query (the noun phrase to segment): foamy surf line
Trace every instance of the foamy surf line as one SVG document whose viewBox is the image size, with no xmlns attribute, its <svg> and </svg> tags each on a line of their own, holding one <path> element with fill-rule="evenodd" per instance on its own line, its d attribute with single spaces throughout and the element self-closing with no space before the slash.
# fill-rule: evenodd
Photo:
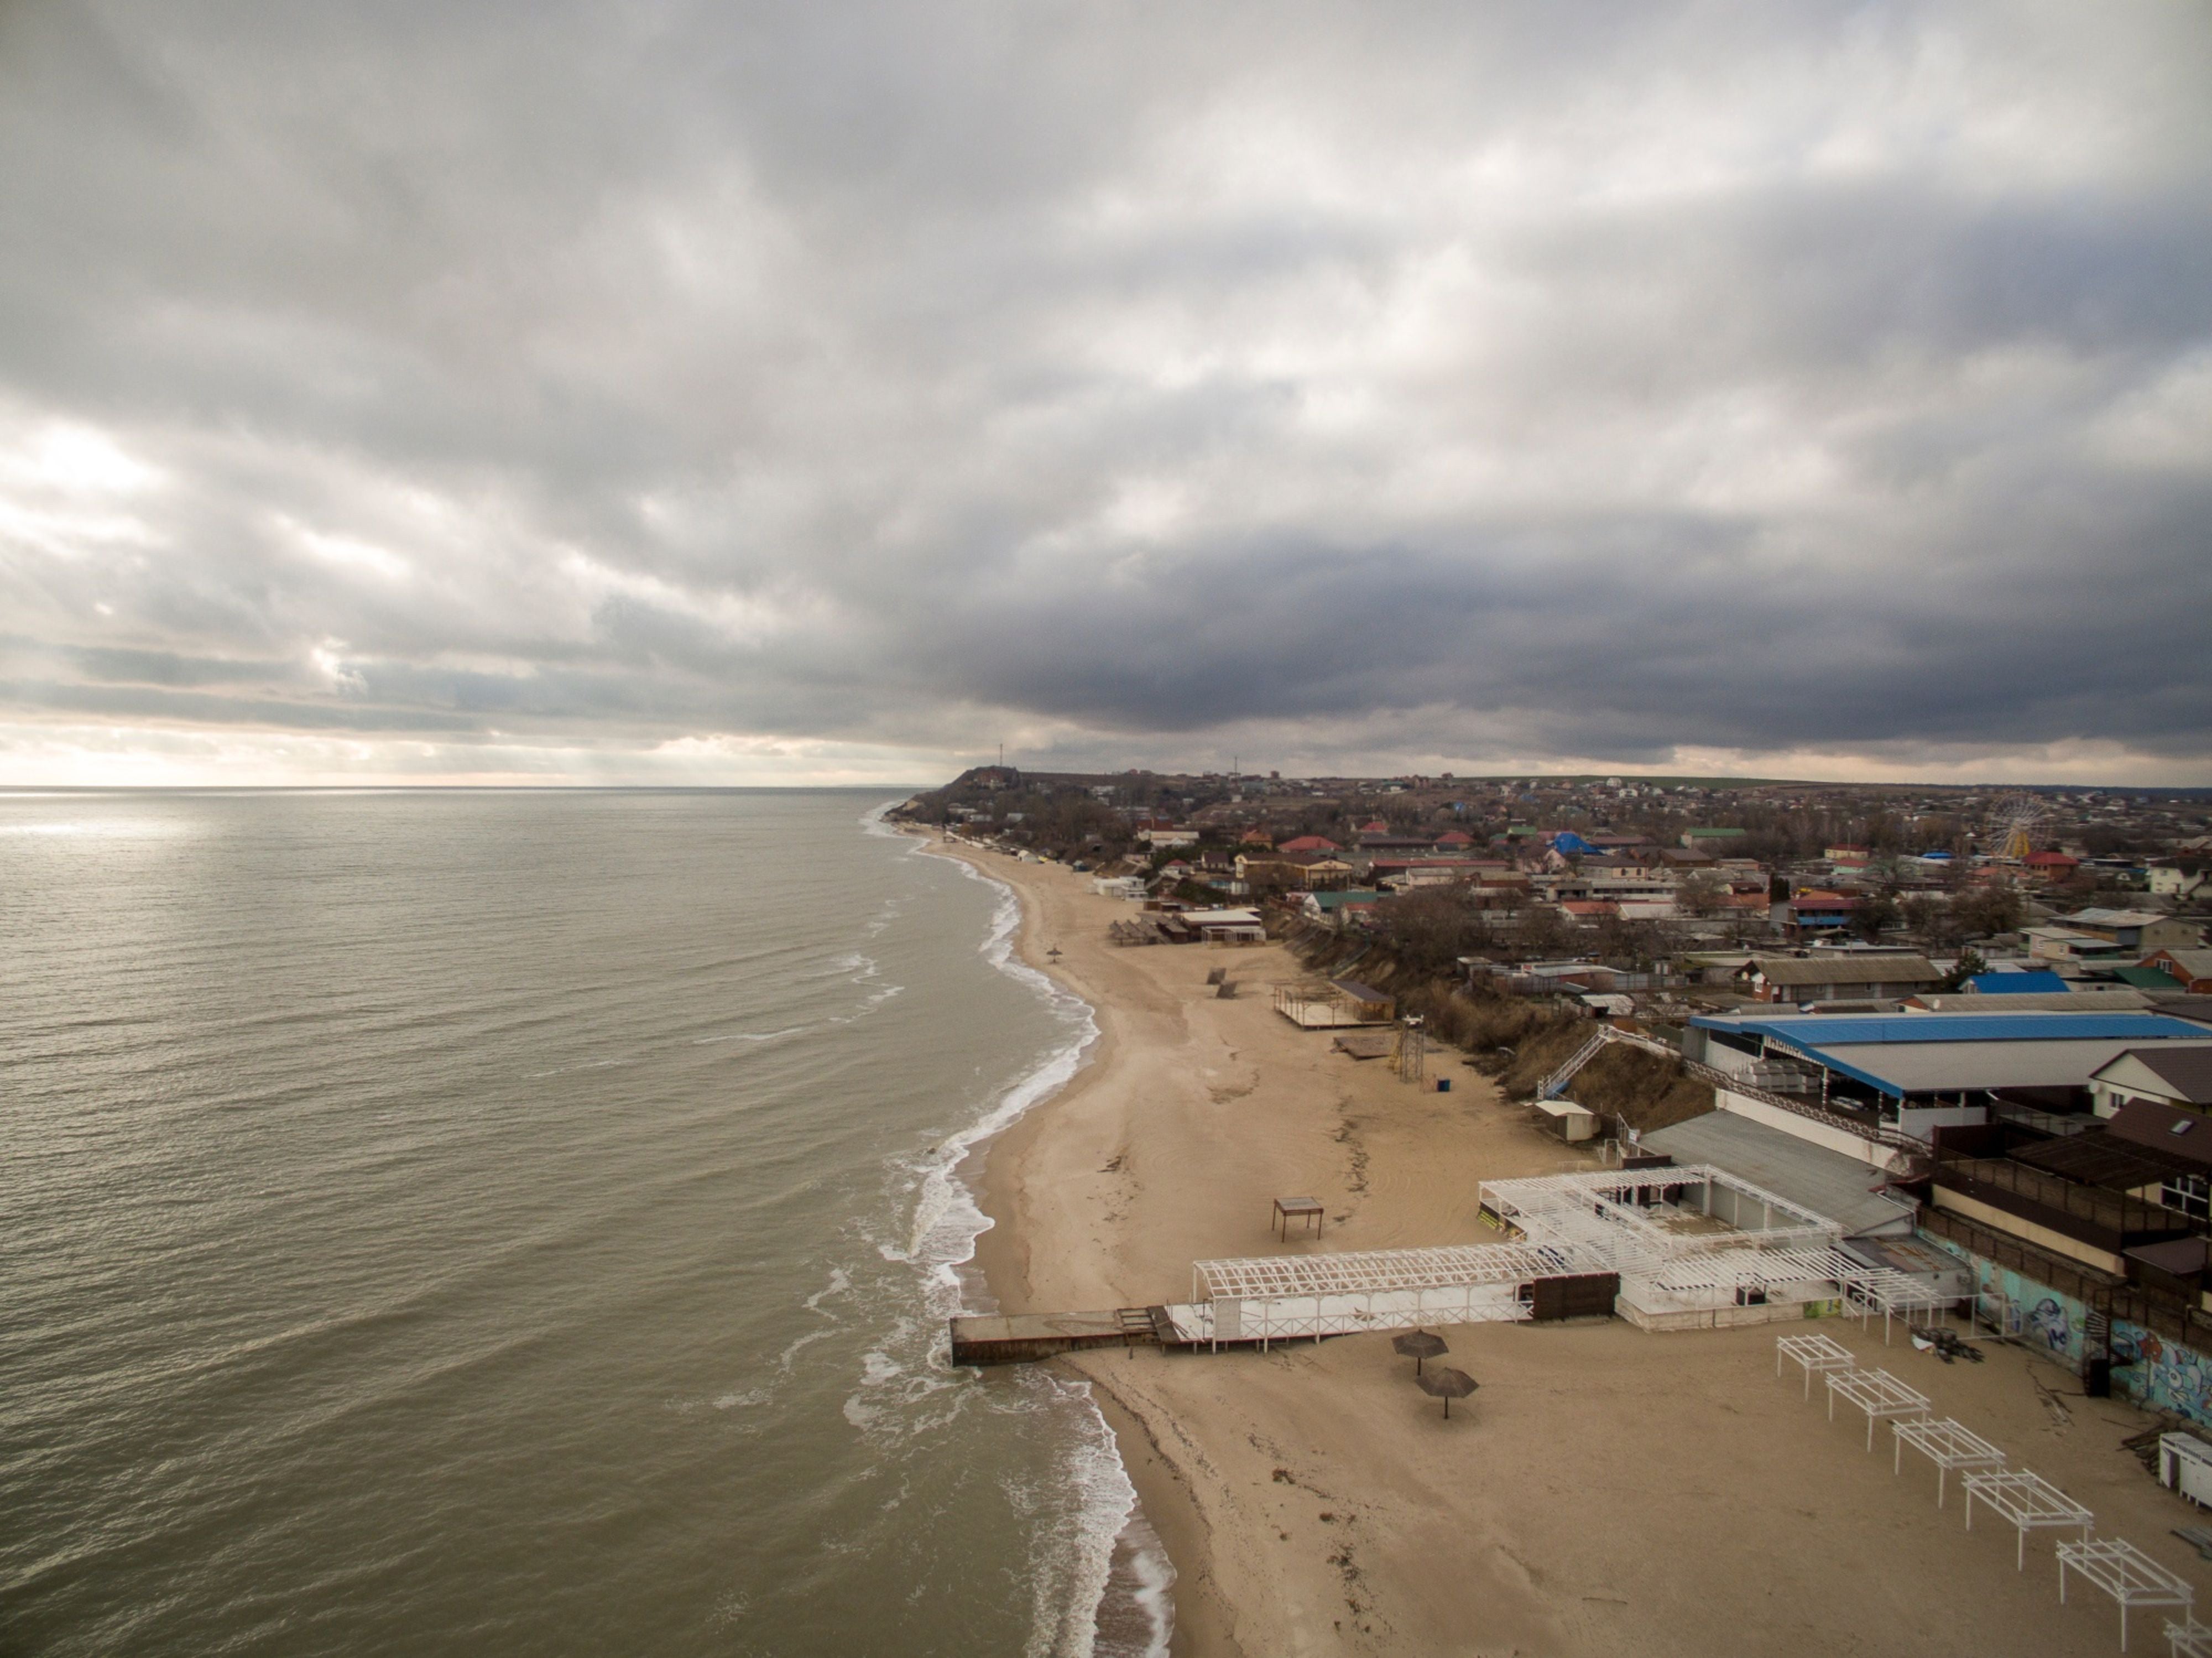
<svg viewBox="0 0 2212 1658">
<path fill-rule="evenodd" d="M 1088 1383 L 1040 1371 L 1036 1379 L 1080 1413 L 1076 1435 L 1065 1451 L 1066 1486 L 1079 1494 L 1075 1511 L 1042 1528 L 1033 1545 L 1040 1555 L 1060 1552 L 1065 1559 L 1064 1576 L 1039 1559 L 1032 1578 L 1038 1592 L 1025 1658 L 1166 1658 L 1173 1634 L 1172 1563 L 1142 1513 L 1113 1432 Z M 943 1142 L 924 1175 L 910 1248 L 913 1259 L 927 1267 L 930 1312 L 940 1323 L 963 1309 L 960 1269 L 972 1261 L 980 1236 L 994 1224 L 959 1173 L 971 1155 L 1066 1085 L 1083 1067 L 1100 1031 L 1090 1004 L 1019 958 L 1013 949 L 1023 920 L 1020 895 L 1012 886 L 963 859 L 954 859 L 962 873 L 996 890 L 1000 896 L 980 952 L 993 967 L 1036 993 L 1071 1029 L 1071 1041 L 1046 1056 L 974 1124 Z M 873 834 L 898 835 L 882 823 L 883 808 L 862 820 Z M 902 836 L 918 854 L 929 849 L 920 838 Z M 1128 1633 L 1101 1642 L 1102 1627 Z"/>
</svg>

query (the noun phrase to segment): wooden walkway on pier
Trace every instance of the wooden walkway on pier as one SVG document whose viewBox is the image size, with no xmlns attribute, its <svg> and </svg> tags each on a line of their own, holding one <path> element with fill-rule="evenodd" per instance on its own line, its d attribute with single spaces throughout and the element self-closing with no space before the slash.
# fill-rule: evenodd
<svg viewBox="0 0 2212 1658">
<path fill-rule="evenodd" d="M 951 1322 L 951 1363 L 980 1365 L 1032 1361 L 1091 1347 L 1192 1346 L 1196 1339 L 1181 1331 L 1164 1305 L 1085 1313 L 1000 1315 L 955 1317 Z"/>
</svg>

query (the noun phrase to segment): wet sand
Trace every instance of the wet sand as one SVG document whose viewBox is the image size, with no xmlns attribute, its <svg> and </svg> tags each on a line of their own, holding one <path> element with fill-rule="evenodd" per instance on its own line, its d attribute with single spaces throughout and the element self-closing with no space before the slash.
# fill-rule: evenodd
<svg viewBox="0 0 2212 1658">
<path fill-rule="evenodd" d="M 1381 1335 L 1219 1356 L 1103 1351 L 1060 1361 L 1099 1387 L 1146 1510 L 1176 1565 L 1176 1653 L 1685 1654 L 2105 1654 L 2118 1650 L 2118 1609 L 2078 1580 L 2060 1606 L 2051 1532 L 2031 1533 L 2025 1574 L 2014 1571 L 2014 1533 L 1984 1509 L 1966 1532 L 1957 1475 L 1939 1511 L 1933 1466 L 1910 1453 L 1896 1475 L 1886 1424 L 1867 1454 L 1865 1418 L 1804 1400 L 1796 1370 L 1775 1377 L 1774 1339 L 1805 1324 L 1656 1335 L 1601 1322 L 1445 1328 L 1452 1360 L 1482 1383 L 1447 1423 Z M 1065 869 L 964 853 L 1024 896 L 1023 953 L 1097 1008 L 1101 1043 L 1078 1078 L 991 1146 L 979 1266 L 1007 1310 L 1083 1310 L 1187 1297 L 1195 1258 L 1495 1241 L 1475 1218 L 1478 1181 L 1591 1164 L 1542 1133 L 1449 1050 L 1434 1058 L 1452 1093 L 1403 1085 L 1379 1061 L 1353 1062 L 1271 1011 L 1270 987 L 1303 976 L 1281 949 L 1114 948 L 1105 927 L 1129 909 Z M 2212 1598 L 2212 1569 L 2169 1532 L 2202 1516 L 2155 1485 L 2118 1442 L 2151 1421 L 2121 1401 L 2081 1399 L 2079 1381 L 2019 1346 L 1990 1345 L 1985 1363 L 1949 1365 L 1845 1321 L 1818 1325 L 2097 1510 L 2100 1534 L 2125 1536 Z M 1321 1240 L 1271 1236 L 1273 1197 L 1318 1196 L 1329 1218 Z M 2130 1650 L 2163 1651 L 2160 1612 L 2130 1619 Z M 1225 966 L 1241 994 L 1224 1002 L 1203 981 Z"/>
</svg>

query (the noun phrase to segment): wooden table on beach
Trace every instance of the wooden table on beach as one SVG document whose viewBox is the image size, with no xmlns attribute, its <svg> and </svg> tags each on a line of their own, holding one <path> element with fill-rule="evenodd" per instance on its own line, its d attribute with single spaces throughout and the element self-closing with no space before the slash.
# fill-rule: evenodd
<svg viewBox="0 0 2212 1658">
<path fill-rule="evenodd" d="M 1315 1236 L 1321 1236 L 1326 1211 L 1321 1201 L 1313 1197 L 1279 1197 L 1273 1200 L 1274 1214 L 1270 1230 L 1279 1230 L 1286 1241 L 1289 1224 L 1292 1218 L 1311 1218 Z"/>
</svg>

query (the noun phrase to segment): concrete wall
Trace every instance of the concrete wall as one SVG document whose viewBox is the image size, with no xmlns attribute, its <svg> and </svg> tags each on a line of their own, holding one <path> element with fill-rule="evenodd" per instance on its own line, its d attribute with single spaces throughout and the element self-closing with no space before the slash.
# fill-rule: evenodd
<svg viewBox="0 0 2212 1658">
<path fill-rule="evenodd" d="M 1899 1112 L 1899 1126 L 1903 1132 L 1923 1141 L 1932 1141 L 1932 1130 L 1937 1127 L 1983 1125 L 1988 1120 L 1986 1108 L 1979 1106 L 1905 1108 Z"/>
<path fill-rule="evenodd" d="M 2113 1320 L 2110 1334 L 2114 1392 L 2148 1409 L 2170 1411 L 2199 1425 L 2212 1426 L 2212 1359 L 2128 1321 Z M 1995 1291 L 2005 1298 L 2007 1332 L 2078 1374 L 2086 1367 L 2088 1309 L 2076 1299 L 1977 1255 L 1949 1240 L 1923 1234 L 1920 1240 L 1965 1262 L 1985 1292 Z M 1996 1313 L 1994 1295 L 1984 1295 L 1984 1313 Z"/>
<path fill-rule="evenodd" d="M 1716 1087 L 1716 1108 L 1741 1114 L 1803 1140 L 1850 1157 L 1867 1164 L 1870 1169 L 1887 1170 L 1899 1154 L 1874 1140 L 1734 1091 L 1725 1087 Z"/>
</svg>

